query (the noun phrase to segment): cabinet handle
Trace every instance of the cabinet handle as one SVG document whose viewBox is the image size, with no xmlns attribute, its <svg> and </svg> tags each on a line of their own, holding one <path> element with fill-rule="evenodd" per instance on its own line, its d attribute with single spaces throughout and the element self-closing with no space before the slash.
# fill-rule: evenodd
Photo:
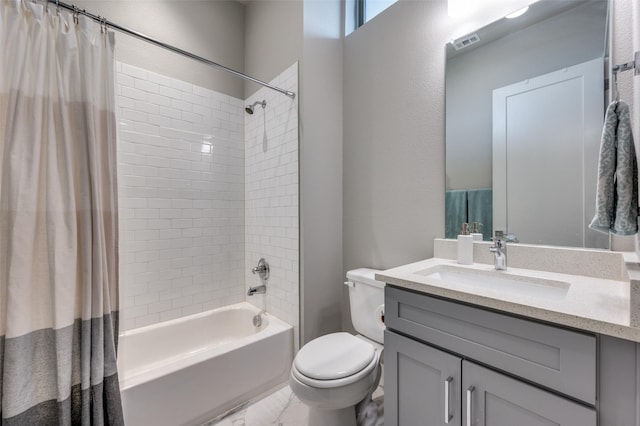
<svg viewBox="0 0 640 426">
<path fill-rule="evenodd" d="M 467 390 L 467 426 L 472 426 L 472 398 L 475 388 L 474 386 L 470 386 Z"/>
<path fill-rule="evenodd" d="M 452 375 L 445 380 L 444 385 L 444 390 L 445 394 L 444 398 L 445 406 L 445 424 L 449 424 L 453 417 L 454 416 L 450 414 L 450 386 L 453 380 L 453 379 Z"/>
</svg>

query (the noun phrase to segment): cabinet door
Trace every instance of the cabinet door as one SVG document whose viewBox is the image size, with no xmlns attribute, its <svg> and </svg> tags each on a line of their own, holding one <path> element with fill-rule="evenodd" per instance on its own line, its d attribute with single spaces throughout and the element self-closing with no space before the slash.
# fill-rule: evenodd
<svg viewBox="0 0 640 426">
<path fill-rule="evenodd" d="M 457 357 L 389 331 L 385 331 L 385 379 L 385 426 L 461 426 L 460 394 L 461 390 L 461 358 Z"/>
<path fill-rule="evenodd" d="M 463 426 L 546 426 L 550 425 L 569 426 L 596 426 L 597 422 L 595 410 L 582 405 L 560 396 L 549 392 L 465 360 L 462 364 L 463 378 L 463 407 Z"/>
</svg>

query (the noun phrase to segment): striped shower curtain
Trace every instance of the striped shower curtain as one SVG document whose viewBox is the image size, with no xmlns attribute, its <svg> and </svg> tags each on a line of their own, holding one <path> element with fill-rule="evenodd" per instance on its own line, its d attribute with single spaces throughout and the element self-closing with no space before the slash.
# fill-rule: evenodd
<svg viewBox="0 0 640 426">
<path fill-rule="evenodd" d="M 118 322 L 118 287 L 116 149 L 114 101 L 114 36 L 83 16 L 75 19 L 68 13 L 27 0 L 0 0 L 0 409 L 1 425 L 117 425 L 123 423 L 116 365 Z"/>
</svg>

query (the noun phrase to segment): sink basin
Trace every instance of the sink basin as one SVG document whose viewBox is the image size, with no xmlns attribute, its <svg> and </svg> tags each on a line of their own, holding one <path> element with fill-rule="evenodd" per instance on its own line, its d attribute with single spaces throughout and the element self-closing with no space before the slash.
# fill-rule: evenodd
<svg viewBox="0 0 640 426">
<path fill-rule="evenodd" d="M 451 265 L 438 265 L 415 273 L 442 283 L 476 289 L 481 288 L 514 295 L 551 299 L 561 299 L 565 297 L 570 287 L 570 283 L 563 281 L 547 279 L 522 275 L 505 271 L 481 270 Z"/>
</svg>

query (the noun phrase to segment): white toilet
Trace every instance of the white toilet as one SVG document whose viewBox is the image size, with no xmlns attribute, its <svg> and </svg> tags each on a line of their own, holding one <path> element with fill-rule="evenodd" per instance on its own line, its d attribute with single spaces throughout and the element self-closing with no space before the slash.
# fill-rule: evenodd
<svg viewBox="0 0 640 426">
<path fill-rule="evenodd" d="M 325 335 L 310 341 L 300 349 L 293 362 L 289 383 L 293 393 L 309 407 L 309 426 L 347 426 L 356 425 L 356 404 L 370 397 L 379 384 L 381 373 L 380 358 L 383 350 L 384 312 L 384 283 L 375 280 L 374 275 L 377 271 L 372 269 L 362 268 L 347 272 L 346 284 L 349 288 L 349 295 L 352 323 L 358 335 L 342 332 Z"/>
</svg>

